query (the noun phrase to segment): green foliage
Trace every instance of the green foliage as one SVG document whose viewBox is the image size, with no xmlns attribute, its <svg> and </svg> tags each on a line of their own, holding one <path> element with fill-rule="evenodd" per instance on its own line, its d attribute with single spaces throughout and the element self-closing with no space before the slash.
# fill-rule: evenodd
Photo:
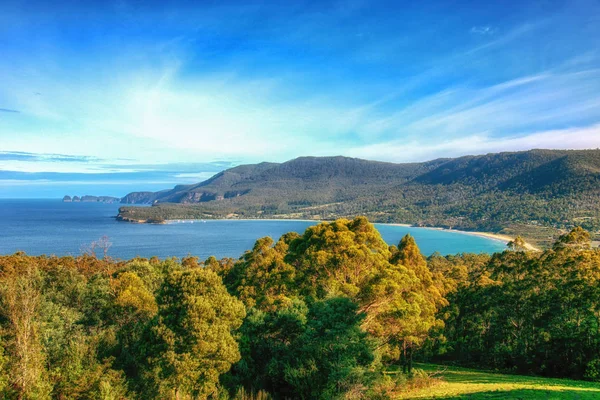
<svg viewBox="0 0 600 400">
<path fill-rule="evenodd" d="M 228 294 L 219 277 L 212 271 L 198 268 L 189 270 L 169 272 L 157 296 L 158 313 L 150 328 L 152 340 L 151 350 L 149 355 L 146 376 L 154 393 L 161 398 L 177 398 L 188 396 L 192 398 L 204 398 L 216 394 L 219 375 L 228 371 L 232 364 L 238 361 L 240 357 L 238 346 L 232 333 L 240 327 L 245 316 L 245 311 L 242 303 Z"/>
<path fill-rule="evenodd" d="M 132 312 L 150 315 L 156 314 L 158 308 L 153 293 L 146 287 L 142 279 L 135 272 L 122 272 L 112 283 L 113 289 L 115 293 L 115 302 L 117 306 L 131 310 Z"/>
<path fill-rule="evenodd" d="M 431 330 L 442 325 L 436 314 L 439 309 L 448 304 L 439 289 L 434 283 L 432 274 L 413 237 L 406 235 L 400 242 L 397 248 L 391 247 L 392 254 L 391 263 L 397 268 L 405 268 L 411 277 L 411 285 L 408 289 L 403 287 L 398 288 L 398 283 L 403 281 L 397 278 L 384 286 L 387 296 L 377 297 L 386 301 L 380 306 L 384 310 L 378 319 L 385 321 L 395 321 L 384 328 L 382 336 L 387 338 L 386 348 L 388 352 L 387 357 L 393 360 L 401 354 L 407 372 L 411 373 L 413 349 L 420 346 L 429 335 Z M 402 317 L 393 317 L 400 312 Z"/>
<path fill-rule="evenodd" d="M 186 391 L 195 391 L 195 398 L 206 398 L 206 392 L 215 393 L 219 374 L 224 372 L 240 357 L 233 331 L 242 323 L 244 312 L 242 304 L 228 294 L 220 279 L 214 272 L 199 268 L 186 270 L 174 260 L 134 260 L 124 263 L 84 256 L 75 258 L 31 257 L 18 253 L 11 256 L 0 256 L 0 398 L 38 399 L 51 398 L 119 400 L 138 398 L 148 399 L 190 394 Z M 164 380 L 156 384 L 153 373 L 164 374 Z"/>
<path fill-rule="evenodd" d="M 511 250 L 516 251 L 526 251 L 527 249 L 525 240 L 520 236 L 517 236 L 515 239 L 507 243 L 507 247 Z"/>
<path fill-rule="evenodd" d="M 600 381 L 600 250 L 591 248 L 589 233 L 578 227 L 561 236 L 552 248 L 544 252 L 528 252 L 517 237 L 509 250 L 492 256 L 467 254 L 423 257 L 412 237 L 406 235 L 397 246 L 387 246 L 365 217 L 314 225 L 302 235 L 286 234 L 275 243 L 269 238 L 262 238 L 238 260 L 209 258 L 203 262 L 191 255 L 182 260 L 136 259 L 124 262 L 92 257 L 29 257 L 21 253 L 0 257 L 0 397 L 10 399 L 258 399 L 386 399 L 431 382 L 428 376 L 411 369 L 413 358 L 428 359 L 520 372 Z"/>
<path fill-rule="evenodd" d="M 49 382 L 43 378 L 45 371 L 46 355 L 43 351 L 40 332 L 40 322 L 38 318 L 42 301 L 41 290 L 42 279 L 38 271 L 29 265 L 21 262 L 11 270 L 4 271 L 4 278 L 0 283 L 0 315 L 5 319 L 7 328 L 7 347 L 11 356 L 9 360 L 9 383 L 17 397 L 28 399 L 45 399 L 50 397 L 51 388 Z"/>
<path fill-rule="evenodd" d="M 592 381 L 600 381 L 600 359 L 597 358 L 592 360 L 587 364 L 587 366 L 584 377 L 585 378 Z"/>
<path fill-rule="evenodd" d="M 360 367 L 343 368 L 344 362 L 339 360 L 335 371 L 327 372 L 328 367 L 319 361 L 322 354 L 329 354 L 326 348 L 319 348 L 321 340 L 326 340 L 326 334 L 311 339 L 313 348 L 303 341 L 307 332 L 313 329 L 312 320 L 337 319 L 336 315 L 316 319 L 312 316 L 327 309 L 334 315 L 330 304 L 354 306 L 352 330 L 345 331 L 344 335 L 356 335 L 360 333 L 377 348 L 373 360 L 383 358 L 392 363 L 400 357 L 399 348 L 408 349 L 408 360 L 413 349 L 421 345 L 430 329 L 438 324 L 435 311 L 445 303 L 422 256 L 412 238 L 405 238 L 398 249 L 388 247 L 372 224 L 362 216 L 351 221 L 343 219 L 310 227 L 303 235 L 285 235 L 275 244 L 268 238 L 258 240 L 252 251 L 246 253 L 223 278 L 231 292 L 239 296 L 248 308 L 248 317 L 242 329 L 242 360 L 234 369 L 234 379 L 248 388 L 261 389 L 303 398 L 315 398 L 315 393 L 305 391 L 315 387 L 334 396 L 352 392 L 357 396 L 371 386 L 364 382 L 375 378 L 366 371 L 367 365 L 359 363 Z M 339 350 L 339 356 L 354 360 L 356 351 L 344 342 L 343 349 Z M 329 392 L 329 372 L 338 381 L 337 392 Z M 343 334 L 336 337 L 342 343 Z M 330 348 L 339 348 L 332 342 Z M 343 370 L 346 377 L 338 376 Z M 326 380 L 319 385 L 319 378 Z M 295 349 L 303 349 L 297 355 Z"/>
<path fill-rule="evenodd" d="M 365 315 L 359 313 L 356 304 L 346 298 L 331 298 L 306 305 L 302 300 L 294 299 L 289 305 L 274 312 L 251 311 L 242 329 L 242 333 L 245 340 L 242 346 L 243 359 L 234 369 L 231 379 L 251 389 L 265 389 L 274 394 L 276 398 L 333 399 L 352 391 L 356 393 L 365 391 L 373 377 L 369 369 L 374 359 L 373 346 L 360 326 Z"/>
<path fill-rule="evenodd" d="M 457 361 L 466 364 L 554 376 L 562 376 L 594 379 L 596 362 L 600 355 L 600 251 L 590 249 L 588 234 L 578 227 L 561 237 L 551 250 L 541 253 L 507 251 L 493 256 L 487 264 L 470 272 L 467 280 L 458 285 L 455 292 L 449 294 L 448 299 L 450 306 L 442 311 L 446 325 L 444 332 L 447 342 L 438 346 L 438 359 Z"/>
<path fill-rule="evenodd" d="M 297 343 L 292 345 L 283 370 L 284 377 L 302 398 L 323 399 L 337 398 L 350 392 L 356 395 L 360 390 L 365 391 L 369 384 L 370 374 L 368 368 L 374 360 L 373 347 L 368 341 L 366 334 L 359 326 L 365 315 L 357 313 L 358 307 L 347 298 L 331 298 L 311 305 L 305 330 L 298 338 Z"/>
<path fill-rule="evenodd" d="M 565 248 L 571 248 L 579 250 L 588 249 L 590 248 L 590 242 L 591 238 L 589 233 L 579 226 L 577 226 L 568 233 L 560 236 L 553 247 L 554 250 L 559 251 Z"/>
<path fill-rule="evenodd" d="M 303 272 L 298 284 L 304 294 L 321 298 L 340 295 L 359 300 L 362 296 L 361 292 L 378 273 L 386 269 L 389 264 L 390 255 L 387 244 L 383 240 L 377 230 L 363 217 L 358 217 L 351 221 L 342 219 L 329 223 L 324 223 L 308 228 L 304 235 L 291 243 L 287 259 L 296 269 Z"/>
<path fill-rule="evenodd" d="M 6 355 L 4 349 L 4 344 L 0 336 L 0 394 L 6 393 L 6 389 L 9 381 L 8 369 L 7 366 L 9 359 Z"/>
<path fill-rule="evenodd" d="M 226 276 L 226 282 L 228 286 L 234 288 L 234 292 L 247 307 L 255 307 L 262 310 L 273 310 L 290 303 L 290 296 L 296 293 L 294 281 L 296 277 L 295 269 L 283 260 L 288 248 L 288 242 L 298 235 L 292 234 L 283 236 L 273 248 L 273 239 L 267 237 L 258 240 L 251 251 L 246 252 L 241 259 Z"/>
<path fill-rule="evenodd" d="M 259 391 L 255 393 L 251 392 L 250 393 L 246 391 L 242 386 L 241 389 L 240 387 L 234 396 L 233 396 L 232 400 L 271 400 L 272 398 L 268 393 L 263 391 Z"/>
<path fill-rule="evenodd" d="M 399 248 L 389 248 L 373 225 L 365 217 L 358 217 L 351 221 L 342 219 L 329 223 L 322 223 L 307 229 L 303 235 L 285 235 L 275 246 L 269 237 L 258 240 L 253 250 L 245 254 L 242 258 L 225 277 L 225 281 L 232 292 L 240 297 L 248 307 L 254 307 L 262 311 L 271 312 L 287 305 L 294 296 L 304 297 L 310 301 L 342 296 L 352 300 L 366 316 L 361 326 L 377 341 L 391 362 L 399 357 L 399 346 L 412 348 L 420 345 L 430 329 L 438 323 L 435 311 L 446 303 L 434 283 L 425 261 L 412 237 L 405 237 Z"/>
</svg>

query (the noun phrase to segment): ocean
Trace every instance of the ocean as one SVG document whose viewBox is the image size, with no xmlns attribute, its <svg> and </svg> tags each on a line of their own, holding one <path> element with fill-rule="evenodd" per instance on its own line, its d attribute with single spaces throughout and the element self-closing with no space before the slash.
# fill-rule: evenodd
<svg viewBox="0 0 600 400">
<path fill-rule="evenodd" d="M 246 250 L 251 249 L 258 238 L 268 236 L 276 240 L 284 233 L 292 231 L 300 233 L 317 222 L 280 220 L 224 220 L 186 221 L 160 225 L 119 222 L 114 219 L 118 212 L 119 204 L 87 203 L 64 203 L 58 199 L 0 199 L 0 254 L 11 254 L 17 251 L 23 251 L 31 255 L 78 255 L 90 249 L 91 243 L 106 235 L 111 245 L 107 254 L 114 258 L 125 259 L 156 256 L 160 258 L 194 256 L 204 259 L 211 255 L 218 258 L 227 257 L 239 258 Z M 389 244 L 397 244 L 404 235 L 409 233 L 414 237 L 423 254 L 429 255 L 437 251 L 444 255 L 464 252 L 479 253 L 491 253 L 505 250 L 505 244 L 497 240 L 450 231 L 376 224 L 385 241 Z"/>
</svg>

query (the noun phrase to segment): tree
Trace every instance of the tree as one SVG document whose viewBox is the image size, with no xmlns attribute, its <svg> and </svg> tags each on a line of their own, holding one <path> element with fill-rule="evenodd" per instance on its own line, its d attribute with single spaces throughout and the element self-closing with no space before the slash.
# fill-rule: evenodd
<svg viewBox="0 0 600 400">
<path fill-rule="evenodd" d="M 151 319 L 156 315 L 158 308 L 154 295 L 146 286 L 144 282 L 135 272 L 131 272 L 131 264 L 126 271 L 121 273 L 111 281 L 111 288 L 113 292 L 112 307 L 110 318 L 116 326 L 116 338 L 117 342 L 114 346 L 112 353 L 116 358 L 117 365 L 134 381 L 139 380 L 139 373 L 145 361 L 144 347 L 143 343 L 145 339 L 144 333 Z M 147 281 L 153 282 L 147 276 Z"/>
<path fill-rule="evenodd" d="M 526 251 L 527 249 L 527 245 L 525 241 L 521 236 L 517 236 L 514 240 L 508 242 L 507 245 L 508 249 L 512 250 L 513 251 Z"/>
<path fill-rule="evenodd" d="M 99 252 L 101 253 L 103 259 L 107 259 L 109 250 L 112 245 L 108 236 L 105 235 L 95 241 L 92 241 L 89 245 L 82 248 L 83 252 L 92 256 L 93 257 L 97 257 Z"/>
<path fill-rule="evenodd" d="M 403 278 L 408 285 L 386 304 L 387 310 L 383 315 L 389 319 L 388 315 L 402 315 L 402 318 L 395 318 L 395 324 L 390 324 L 384 331 L 388 339 L 388 347 L 400 346 L 400 352 L 405 372 L 411 373 L 413 350 L 424 342 L 432 328 L 441 326 L 443 322 L 437 318 L 436 314 L 439 309 L 448 303 L 442 295 L 434 282 L 426 260 L 421 253 L 413 237 L 407 234 L 401 240 L 397 248 L 392 248 L 391 264 L 397 268 L 404 267 L 410 279 Z M 403 302 L 398 302 L 399 297 L 403 298 Z M 398 288 L 397 284 L 391 287 Z"/>
<path fill-rule="evenodd" d="M 308 228 L 302 236 L 290 243 L 289 252 L 286 259 L 301 275 L 297 281 L 302 294 L 321 299 L 330 296 L 345 296 L 355 300 L 361 302 L 362 291 L 378 274 L 389 266 L 390 253 L 388 247 L 372 224 L 364 217 L 358 217 L 353 220 L 340 219 L 330 223 L 324 223 Z"/>
<path fill-rule="evenodd" d="M 579 226 L 574 228 L 568 233 L 560 236 L 558 240 L 555 243 L 553 247 L 554 250 L 559 250 L 565 248 L 570 248 L 574 249 L 579 250 L 589 249 L 591 245 L 591 240 L 589 232 L 588 232 Z"/>
<path fill-rule="evenodd" d="M 41 293 L 40 289 L 41 281 L 38 269 L 24 260 L 19 261 L 23 261 L 13 270 L 4 275 L 0 285 L 0 312 L 9 323 L 9 352 L 11 358 L 10 367 L 10 384 L 14 389 L 19 399 L 40 399 L 49 398 L 51 388 L 48 382 L 44 380 L 45 368 L 45 356 L 40 340 L 39 309 L 41 301 Z"/>
<path fill-rule="evenodd" d="M 404 353 L 410 355 L 411 349 L 421 344 L 431 328 L 440 322 L 435 316 L 438 307 L 443 306 L 445 301 L 434 281 L 425 261 L 412 237 L 405 237 L 398 248 L 388 246 L 373 225 L 365 217 L 358 217 L 351 221 L 342 219 L 308 228 L 302 236 L 284 236 L 274 247 L 271 239 L 265 238 L 258 241 L 251 252 L 247 252 L 226 278 L 229 287 L 250 307 L 255 307 L 263 311 L 275 311 L 295 295 L 308 302 L 337 297 L 346 297 L 357 305 L 357 311 L 365 314 L 362 325 L 372 338 L 378 339 L 380 349 L 386 354 L 386 360 L 393 361 L 399 359 L 399 345 L 407 349 Z"/>
<path fill-rule="evenodd" d="M 135 272 L 123 272 L 111 283 L 115 292 L 115 301 L 116 305 L 123 308 L 132 313 L 139 313 L 143 315 L 154 315 L 157 311 L 157 307 L 155 299 L 153 295 L 148 289 L 140 277 Z"/>
<path fill-rule="evenodd" d="M 290 297 L 298 291 L 295 287 L 296 272 L 294 267 L 285 262 L 284 258 L 288 250 L 289 241 L 297 236 L 288 234 L 283 236 L 273 247 L 273 240 L 269 237 L 262 238 L 257 240 L 252 250 L 246 252 L 227 275 L 226 282 L 236 296 L 248 307 L 255 307 L 260 310 L 271 311 L 290 303 Z"/>
<path fill-rule="evenodd" d="M 177 270 L 169 272 L 159 292 L 157 299 L 158 313 L 150 329 L 151 344 L 147 351 L 148 362 L 146 376 L 152 385 L 147 394 L 161 398 L 205 398 L 216 393 L 219 376 L 228 370 L 240 357 L 238 346 L 234 336 L 235 332 L 241 325 L 245 315 L 243 303 L 228 294 L 220 278 L 213 271 L 201 269 Z"/>
<path fill-rule="evenodd" d="M 244 339 L 242 347 L 243 357 L 242 361 L 234 367 L 232 380 L 244 385 L 251 391 L 265 389 L 271 392 L 278 399 L 294 398 L 303 399 L 326 399 L 339 398 L 350 392 L 354 394 L 352 398 L 357 398 L 358 393 L 364 395 L 374 374 L 369 370 L 374 360 L 373 343 L 367 339 L 367 333 L 360 327 L 365 315 L 358 312 L 358 306 L 349 299 L 341 297 L 314 302 L 308 305 L 300 299 L 296 298 L 288 305 L 271 312 L 263 312 L 259 310 L 251 310 L 242 330 Z"/>
<path fill-rule="evenodd" d="M 329 399 L 338 398 L 347 393 L 353 393 L 353 398 L 359 398 L 357 394 L 366 389 L 371 378 L 368 369 L 374 360 L 374 345 L 368 340 L 366 332 L 360 327 L 365 315 L 358 312 L 358 306 L 347 298 L 331 298 L 312 304 L 309 309 L 305 330 L 290 347 L 283 365 L 283 376 L 294 387 L 297 394 L 304 399 Z"/>
<path fill-rule="evenodd" d="M 577 227 L 570 232 L 560 237 L 551 250 L 542 253 L 518 251 L 507 251 L 493 255 L 483 268 L 474 268 L 469 271 L 467 282 L 458 286 L 456 291 L 449 296 L 450 307 L 444 310 L 446 325 L 444 333 L 448 339 L 444 359 L 488 368 L 509 369 L 524 373 L 531 373 L 565 377 L 597 379 L 600 356 L 600 251 L 590 248 L 589 234 Z"/>
</svg>

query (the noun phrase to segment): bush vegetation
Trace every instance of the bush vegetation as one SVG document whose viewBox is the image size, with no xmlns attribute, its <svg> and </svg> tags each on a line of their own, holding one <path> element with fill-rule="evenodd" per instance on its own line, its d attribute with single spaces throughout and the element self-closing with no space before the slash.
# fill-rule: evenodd
<svg viewBox="0 0 600 400">
<path fill-rule="evenodd" d="M 491 256 L 466 254 L 423 258 L 413 238 L 407 235 L 397 246 L 388 246 L 366 217 L 338 221 L 311 226 L 303 235 L 288 233 L 275 242 L 269 238 L 262 238 L 239 259 L 137 259 L 122 261 L 85 255 L 78 257 L 34 257 L 19 253 L 0 257 L 0 397 L 10 399 L 382 399 L 396 397 L 404 388 L 423 384 L 422 373 L 411 382 L 413 359 L 442 361 L 466 365 L 553 376 L 600 380 L 600 284 L 600 252 L 589 247 L 589 234 L 580 227 L 561 237 L 552 248 L 542 253 L 527 252 L 518 239 L 505 252 Z"/>
</svg>

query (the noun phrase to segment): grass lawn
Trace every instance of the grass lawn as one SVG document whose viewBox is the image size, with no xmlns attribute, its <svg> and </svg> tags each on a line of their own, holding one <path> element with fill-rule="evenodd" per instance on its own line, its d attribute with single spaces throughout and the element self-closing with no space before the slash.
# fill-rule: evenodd
<svg viewBox="0 0 600 400">
<path fill-rule="evenodd" d="M 426 364 L 416 366 L 428 372 L 441 371 L 441 381 L 423 389 L 416 389 L 410 392 L 401 394 L 397 399 L 471 399 L 475 400 L 492 399 L 517 399 L 528 400 L 532 399 L 557 400 L 565 400 L 578 399 L 583 400 L 600 399 L 600 384 L 582 381 L 534 377 L 515 375 L 508 375 L 467 369 Z"/>
</svg>

